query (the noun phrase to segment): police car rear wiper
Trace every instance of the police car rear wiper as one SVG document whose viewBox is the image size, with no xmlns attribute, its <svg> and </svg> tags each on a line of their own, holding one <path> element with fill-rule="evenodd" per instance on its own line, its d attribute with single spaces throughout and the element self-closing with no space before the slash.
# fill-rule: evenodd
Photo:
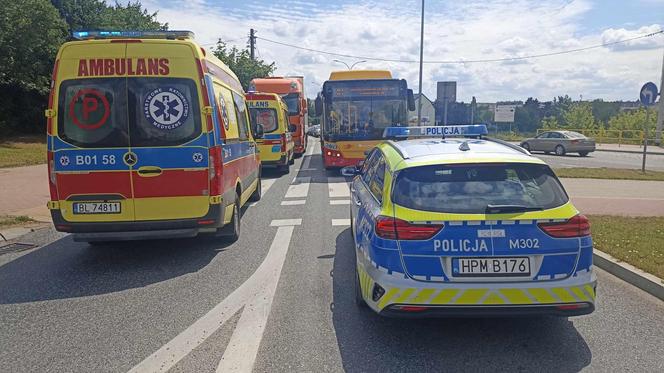
<svg viewBox="0 0 664 373">
<path fill-rule="evenodd" d="M 497 205 L 487 204 L 485 213 L 508 213 L 515 212 L 536 211 L 543 210 L 543 207 L 532 207 L 520 205 Z"/>
</svg>

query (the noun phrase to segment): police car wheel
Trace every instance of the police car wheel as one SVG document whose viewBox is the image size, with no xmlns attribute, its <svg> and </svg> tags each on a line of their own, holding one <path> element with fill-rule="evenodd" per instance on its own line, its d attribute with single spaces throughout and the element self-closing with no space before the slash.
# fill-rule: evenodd
<svg viewBox="0 0 664 373">
<path fill-rule="evenodd" d="M 555 148 L 555 154 L 559 156 L 561 156 L 565 155 L 565 148 L 561 145 L 557 145 Z"/>
<path fill-rule="evenodd" d="M 261 173 L 259 172 L 258 178 L 257 185 L 255 190 L 249 198 L 249 201 L 254 202 L 260 201 L 260 200 L 262 196 L 262 188 Z"/>
</svg>

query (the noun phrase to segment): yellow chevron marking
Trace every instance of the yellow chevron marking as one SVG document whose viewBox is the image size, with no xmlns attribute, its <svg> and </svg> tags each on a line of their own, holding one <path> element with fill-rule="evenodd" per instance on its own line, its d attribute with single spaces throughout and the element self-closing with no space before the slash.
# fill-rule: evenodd
<svg viewBox="0 0 664 373">
<path fill-rule="evenodd" d="M 523 290 L 519 289 L 500 289 L 500 293 L 508 299 L 509 303 L 514 304 L 529 304 L 533 302 L 526 295 Z"/>
<path fill-rule="evenodd" d="M 402 303 L 406 301 L 415 291 L 417 289 L 412 288 L 408 288 L 403 291 L 397 299 L 395 299 L 394 303 Z"/>
<path fill-rule="evenodd" d="M 500 296 L 493 292 L 491 292 L 485 299 L 485 300 L 481 303 L 490 305 L 497 304 L 505 304 L 505 302 Z"/>
<path fill-rule="evenodd" d="M 392 289 L 388 290 L 386 294 L 384 294 L 380 301 L 378 305 L 379 310 L 380 309 L 384 308 L 389 301 L 401 290 L 397 288 L 390 288 Z"/>
<path fill-rule="evenodd" d="M 447 304 L 457 295 L 459 291 L 455 289 L 442 289 L 430 302 L 430 304 Z"/>
<path fill-rule="evenodd" d="M 422 289 L 411 301 L 411 303 L 421 304 L 426 302 L 431 296 L 435 291 L 435 289 Z"/>
<path fill-rule="evenodd" d="M 585 289 L 586 291 L 590 296 L 592 300 L 594 300 L 596 296 L 596 295 L 592 286 L 590 285 L 585 285 Z"/>
<path fill-rule="evenodd" d="M 570 294 L 567 289 L 563 288 L 554 288 L 550 290 L 552 290 L 554 294 L 558 296 L 563 302 L 574 302 L 575 300 Z"/>
<path fill-rule="evenodd" d="M 558 302 L 556 300 L 547 290 L 539 288 L 532 288 L 527 290 L 530 294 L 534 296 L 538 303 L 544 303 L 542 304 L 550 303 L 554 303 Z"/>
<path fill-rule="evenodd" d="M 460 297 L 454 303 L 461 304 L 478 304 L 479 300 L 485 295 L 488 289 L 469 289 L 464 291 Z"/>
<path fill-rule="evenodd" d="M 572 287 L 571 290 L 577 297 L 579 299 L 583 301 L 587 301 L 588 299 L 587 297 L 579 287 Z"/>
</svg>

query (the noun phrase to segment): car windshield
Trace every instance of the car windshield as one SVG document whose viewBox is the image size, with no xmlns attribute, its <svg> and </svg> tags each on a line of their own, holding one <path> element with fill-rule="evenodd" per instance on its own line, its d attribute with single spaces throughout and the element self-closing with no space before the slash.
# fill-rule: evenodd
<svg viewBox="0 0 664 373">
<path fill-rule="evenodd" d="M 486 164 L 432 165 L 408 168 L 398 172 L 392 196 L 393 202 L 401 206 L 417 210 L 450 213 L 464 213 L 475 214 L 486 213 L 488 208 L 495 206 L 511 206 L 521 208 L 522 210 L 549 209 L 566 204 L 568 198 L 557 178 L 548 166 L 539 164 L 515 163 Z"/>
</svg>

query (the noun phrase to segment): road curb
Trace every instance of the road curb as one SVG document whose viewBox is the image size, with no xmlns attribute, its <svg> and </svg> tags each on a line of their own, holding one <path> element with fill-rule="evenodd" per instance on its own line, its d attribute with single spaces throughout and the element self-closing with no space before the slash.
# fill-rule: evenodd
<svg viewBox="0 0 664 373">
<path fill-rule="evenodd" d="M 641 151 L 626 150 L 608 149 L 602 149 L 596 148 L 595 151 L 608 152 L 626 153 L 637 154 L 643 154 L 643 152 Z M 664 152 L 660 151 L 654 151 L 656 152 L 648 151 L 647 150 L 647 155 L 664 155 Z"/>
<path fill-rule="evenodd" d="M 664 280 L 643 271 L 627 263 L 621 261 L 615 258 L 610 255 L 595 249 L 593 255 L 594 264 L 604 270 L 638 288 L 664 301 Z"/>
</svg>

